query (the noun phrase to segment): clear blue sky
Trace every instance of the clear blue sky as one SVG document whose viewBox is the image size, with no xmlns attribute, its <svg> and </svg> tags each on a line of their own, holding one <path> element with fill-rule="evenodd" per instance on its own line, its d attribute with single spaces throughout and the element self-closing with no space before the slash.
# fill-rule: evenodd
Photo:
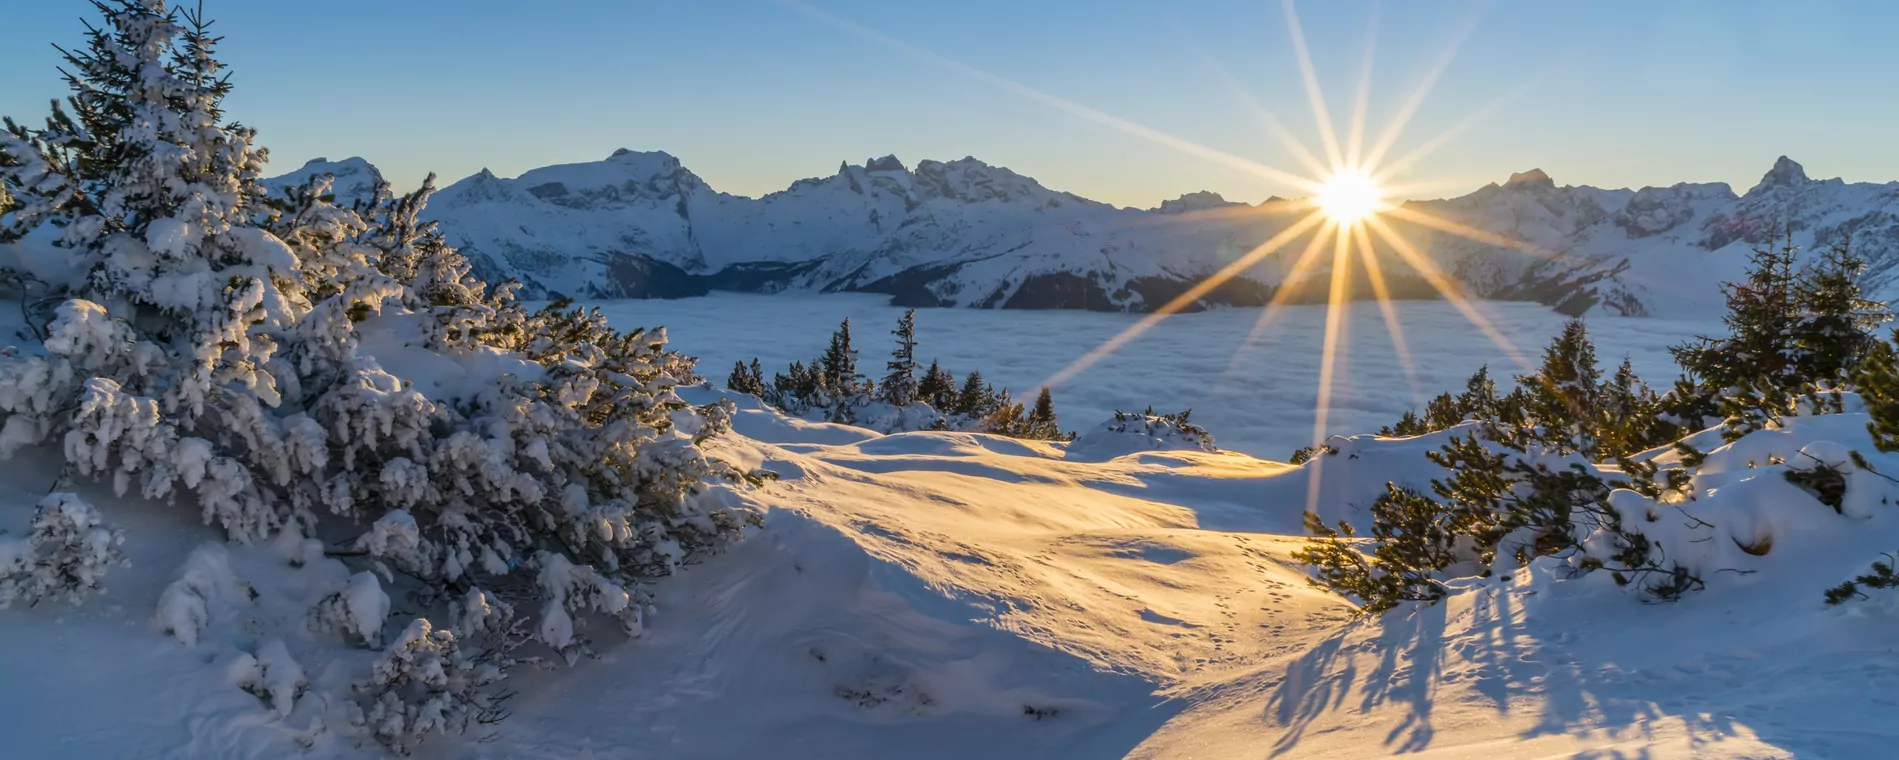
<svg viewBox="0 0 1899 760">
<path fill-rule="evenodd" d="M 403 186 L 434 170 L 450 182 L 486 166 L 506 177 L 540 165 L 601 159 L 618 147 L 672 152 L 717 189 L 754 196 L 874 155 L 947 159 L 971 155 L 1095 199 L 1140 207 L 1198 188 L 1253 202 L 1289 188 L 1067 113 L 914 51 L 923 50 L 1153 129 L 1275 167 L 1297 166 L 1248 111 L 1247 97 L 1270 110 L 1309 145 L 1319 145 L 1281 8 L 1276 0 L 962 0 L 932 3 L 884 0 L 807 0 L 812 7 L 911 46 L 892 46 L 773 0 L 547 0 L 327 0 L 320 2 L 208 0 L 239 88 L 228 104 L 232 115 L 259 129 L 281 172 L 315 156 L 365 156 Z M 1434 195 L 1457 194 L 1530 167 L 1544 168 L 1560 183 L 1617 187 L 1723 180 L 1744 191 L 1783 153 L 1803 162 L 1814 177 L 1899 180 L 1898 4 L 1887 0 L 1498 2 L 1494 3 L 1309 1 L 1298 6 L 1320 81 L 1338 123 L 1348 121 L 1375 7 L 1378 24 L 1369 121 L 1377 131 L 1465 29 L 1470 33 L 1398 145 L 1401 154 L 1514 90 L 1522 93 L 1408 172 Z M 12 3 L 0 28 L 0 113 L 37 122 L 60 89 L 51 42 L 77 44 L 89 5 L 79 0 Z"/>
</svg>

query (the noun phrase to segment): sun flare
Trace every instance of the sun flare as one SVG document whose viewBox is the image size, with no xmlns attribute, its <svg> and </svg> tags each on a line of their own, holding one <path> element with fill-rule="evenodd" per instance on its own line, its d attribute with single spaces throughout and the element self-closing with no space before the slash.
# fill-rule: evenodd
<svg viewBox="0 0 1899 760">
<path fill-rule="evenodd" d="M 1328 218 L 1341 225 L 1349 226 L 1361 221 L 1382 209 L 1384 205 L 1384 193 L 1377 183 L 1364 172 L 1352 168 L 1335 172 L 1321 184 L 1315 201 Z"/>
<path fill-rule="evenodd" d="M 1392 158 L 1405 129 L 1476 24 L 1474 16 L 1380 131 L 1367 131 L 1377 14 L 1372 14 L 1363 68 L 1347 129 L 1335 129 L 1293 0 L 1281 0 L 1290 40 L 1318 133 L 1319 150 L 1305 144 L 1225 70 L 1215 66 L 1265 130 L 1304 171 L 1291 171 L 1255 161 L 1116 116 L 915 45 L 817 9 L 803 0 L 776 0 L 781 4 L 832 26 L 1096 124 L 1296 190 L 1308 200 L 1297 203 L 1307 213 L 1162 304 L 1144 303 L 1150 312 L 1059 369 L 1040 386 L 1054 388 L 1120 350 L 1169 316 L 1199 309 L 1203 298 L 1274 257 L 1290 260 L 1280 264 L 1282 282 L 1321 277 L 1331 280 L 1325 301 L 1326 323 L 1313 429 L 1315 447 L 1326 440 L 1337 361 L 1345 350 L 1357 278 L 1362 276 L 1384 319 L 1396 356 L 1422 405 L 1416 373 L 1385 274 L 1395 264 L 1397 274 L 1421 278 L 1525 371 L 1531 368 L 1526 358 L 1469 299 L 1453 276 L 1406 235 L 1415 231 L 1453 236 L 1549 258 L 1557 254 L 1525 241 L 1471 227 L 1399 201 L 1420 185 L 1396 179 L 1474 124 L 1499 109 L 1527 86 L 1480 107 L 1445 131 Z M 1237 368 L 1244 349 L 1266 334 L 1276 316 L 1309 288 L 1279 287 L 1266 304 L 1227 371 Z M 1308 511 L 1316 507 L 1321 477 L 1309 478 Z M 1310 460 L 1319 468 L 1325 457 Z"/>
</svg>

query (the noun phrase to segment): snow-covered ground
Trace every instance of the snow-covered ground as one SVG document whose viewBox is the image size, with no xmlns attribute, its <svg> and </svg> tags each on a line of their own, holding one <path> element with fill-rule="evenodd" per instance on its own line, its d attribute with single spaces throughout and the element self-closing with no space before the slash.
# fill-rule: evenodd
<svg viewBox="0 0 1899 760">
<path fill-rule="evenodd" d="M 1052 389 L 1065 429 L 1083 430 L 1121 410 L 1194 408 L 1196 422 L 1208 428 L 1222 448 L 1280 460 L 1311 441 L 1317 405 L 1326 309 L 1322 306 L 1286 306 L 1266 329 L 1255 330 L 1263 309 L 1222 309 L 1171 317 Z M 808 362 L 822 352 L 839 321 L 850 317 L 865 374 L 880 377 L 895 324 L 903 311 L 875 295 L 748 295 L 718 293 L 696 299 L 611 301 L 598 304 L 620 329 L 667 324 L 671 342 L 686 354 L 700 357 L 700 374 L 722 383 L 734 362 L 760 357 L 768 376 L 795 360 Z M 1379 307 L 1370 302 L 1348 308 L 1350 330 L 1335 377 L 1326 434 L 1373 432 L 1438 393 L 1459 388 L 1478 366 L 1488 363 L 1499 378 L 1521 371 L 1508 353 L 1447 302 L 1394 303 L 1418 382 L 1414 388 L 1395 352 Z M 1070 311 L 926 309 L 917 312 L 918 361 L 938 360 L 959 376 L 973 370 L 1022 398 L 1076 360 L 1142 319 L 1136 315 Z M 1719 322 L 1597 316 L 1588 318 L 1600 359 L 1609 366 L 1629 356 L 1642 376 L 1658 387 L 1671 386 L 1677 372 L 1667 348 L 1699 334 L 1719 333 Z M 1564 318 L 1537 304 L 1491 301 L 1476 305 L 1526 361 L 1540 362 L 1542 347 L 1559 331 Z"/>
<path fill-rule="evenodd" d="M 1765 566 L 1755 580 L 1719 584 L 1676 605 L 1649 606 L 1604 584 L 1556 584 L 1527 572 L 1518 583 L 1479 584 L 1437 606 L 1401 609 L 1379 620 L 1350 621 L 1345 603 L 1305 585 L 1303 568 L 1290 561 L 1311 470 L 1225 453 L 1153 451 L 1104 460 L 1061 445 L 952 433 L 879 434 L 788 419 L 743 400 L 722 454 L 783 476 L 757 495 L 772 506 L 764 528 L 733 550 L 664 583 L 644 638 L 602 640 L 600 659 L 552 672 L 517 672 L 511 717 L 483 737 L 431 739 L 418 754 L 430 758 L 1105 758 L 1356 758 L 1401 754 L 1433 758 L 1878 758 L 1899 735 L 1890 722 L 1899 664 L 1888 645 L 1895 607 L 1886 600 L 1835 611 L 1819 604 L 1819 589 L 1893 522 L 1885 515 L 1830 567 Z M 236 685 L 244 652 L 276 637 L 304 664 L 316 695 L 345 681 L 369 655 L 298 628 L 305 607 L 342 572 L 333 560 L 292 568 L 274 547 L 231 547 L 218 554 L 257 594 L 218 599 L 212 612 L 233 635 L 188 648 L 157 631 L 150 612 L 158 590 L 213 532 L 190 526 L 189 508 L 124 501 L 92 488 L 81 491 L 127 531 L 132 568 L 114 571 L 108 593 L 77 610 L 51 605 L 0 614 L 0 729 L 10 757 L 376 757 L 382 748 L 350 741 L 343 726 L 319 729 L 322 701 L 308 697 L 284 720 Z M 1320 490 L 1338 508 L 1380 488 L 1373 473 L 1427 475 L 1419 456 L 1435 439 L 1358 441 Z M 28 458 L 3 471 L 6 526 L 14 529 L 51 479 L 45 463 Z M 1846 416 L 1799 437 L 1850 435 L 1861 418 Z"/>
</svg>

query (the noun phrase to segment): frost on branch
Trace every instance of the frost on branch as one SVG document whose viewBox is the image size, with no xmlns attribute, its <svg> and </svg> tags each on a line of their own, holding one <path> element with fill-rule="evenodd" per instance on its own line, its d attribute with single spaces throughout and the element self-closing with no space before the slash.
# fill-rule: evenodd
<svg viewBox="0 0 1899 760">
<path fill-rule="evenodd" d="M 40 502 L 28 536 L 20 538 L 0 537 L 0 609 L 19 604 L 34 606 L 44 600 L 67 601 L 76 605 L 88 595 L 102 591 L 105 574 L 111 566 L 125 564 L 118 547 L 124 542 L 124 532 L 106 525 L 96 509 L 72 493 L 53 493 Z"/>
</svg>

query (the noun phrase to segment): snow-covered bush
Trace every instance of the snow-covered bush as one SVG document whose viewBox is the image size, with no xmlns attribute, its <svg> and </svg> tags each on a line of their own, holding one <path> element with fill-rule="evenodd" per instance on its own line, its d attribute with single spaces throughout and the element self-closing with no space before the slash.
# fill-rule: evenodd
<svg viewBox="0 0 1899 760">
<path fill-rule="evenodd" d="M 108 568 L 125 563 L 118 547 L 125 541 L 123 532 L 106 524 L 96 509 L 73 493 L 52 493 L 40 501 L 28 535 L 20 538 L 0 537 L 0 610 L 17 604 L 31 606 L 46 600 L 65 600 L 77 605 L 86 595 L 101 592 Z"/>
<path fill-rule="evenodd" d="M 1083 434 L 1074 440 L 1073 450 L 1110 452 L 1120 454 L 1154 450 L 1218 451 L 1210 432 L 1190 421 L 1191 410 L 1168 414 L 1158 414 L 1150 407 L 1143 412 L 1133 413 L 1116 411 L 1113 418 L 1102 423 L 1094 430 Z"/>
<path fill-rule="evenodd" d="M 316 633 L 339 633 L 359 645 L 374 647 L 380 642 L 382 629 L 390 612 L 391 601 L 374 572 L 364 571 L 352 576 L 343 588 L 326 595 L 309 612 L 309 628 Z"/>
<path fill-rule="evenodd" d="M 155 499 L 188 498 L 233 541 L 253 542 L 279 535 L 341 537 L 329 554 L 349 562 L 383 563 L 403 572 L 388 593 L 361 574 L 313 617 L 372 643 L 392 591 L 433 614 L 480 588 L 490 608 L 558 613 L 543 629 L 569 629 L 598 613 L 636 632 L 640 604 L 608 605 L 547 577 L 584 577 L 638 600 L 641 584 L 722 547 L 759 519 L 742 501 L 708 497 L 708 489 L 757 479 L 707 455 L 700 445 L 726 429 L 730 404 L 691 408 L 673 390 L 696 381 L 694 360 L 666 350 L 664 332 L 612 330 L 600 314 L 559 304 L 531 314 L 513 300 L 513 283 L 487 284 L 420 214 L 433 190 L 433 178 L 405 197 L 378 186 L 373 198 L 345 209 L 331 203 L 326 176 L 270 196 L 257 180 L 266 155 L 248 129 L 220 122 L 227 83 L 202 18 L 169 10 L 160 0 L 107 0 L 85 46 L 66 56 L 75 94 L 37 130 L 10 122 L 0 141 L 0 181 L 8 208 L 0 218 L 0 245 L 29 234 L 52 235 L 84 279 L 57 297 L 43 343 L 0 354 L 0 456 L 51 443 L 63 451 L 69 475 L 109 480 L 117 491 Z M 191 645 L 218 605 L 214 568 L 193 566 L 164 593 L 157 618 L 164 628 Z"/>
<path fill-rule="evenodd" d="M 454 632 L 434 628 L 427 618 L 416 618 L 374 664 L 370 678 L 353 685 L 357 695 L 351 722 L 369 733 L 391 749 L 406 755 L 431 733 L 466 730 L 470 723 L 493 723 L 506 716 L 500 706 L 505 697 L 485 692 L 484 688 L 505 678 L 504 669 L 491 662 L 484 662 L 461 651 Z"/>
<path fill-rule="evenodd" d="M 229 674 L 232 683 L 268 704 L 279 717 L 288 716 L 293 709 L 296 701 L 305 693 L 309 685 L 302 667 L 289 653 L 281 639 L 271 639 L 260 646 L 255 654 L 242 653 L 232 662 Z"/>
<path fill-rule="evenodd" d="M 235 603 L 250 604 L 258 595 L 250 584 L 237 576 L 231 567 L 228 552 L 218 543 L 204 543 L 193 549 L 179 571 L 179 576 L 163 590 L 158 601 L 155 618 L 160 628 L 187 646 L 196 646 L 200 632 L 209 624 L 214 610 Z"/>
</svg>

